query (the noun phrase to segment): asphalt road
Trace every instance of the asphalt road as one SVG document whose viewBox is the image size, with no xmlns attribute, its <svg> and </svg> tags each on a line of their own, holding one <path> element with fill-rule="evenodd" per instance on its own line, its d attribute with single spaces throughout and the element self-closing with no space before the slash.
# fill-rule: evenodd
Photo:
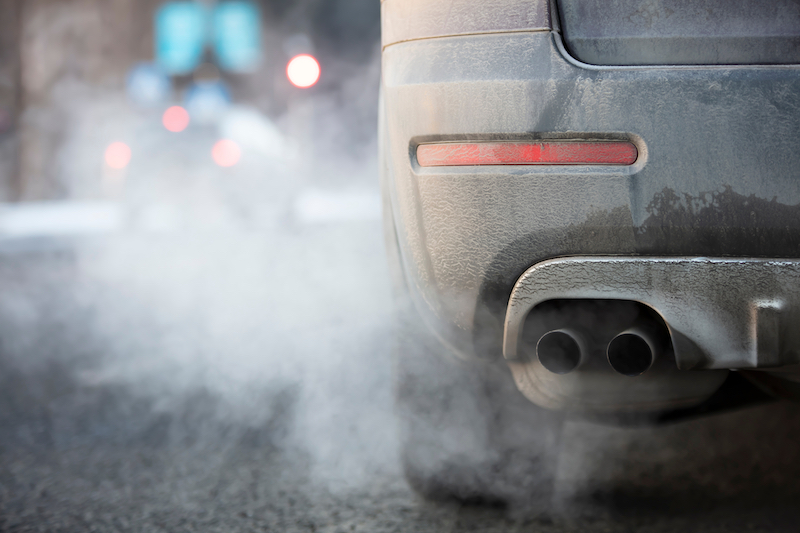
<svg viewBox="0 0 800 533">
<path fill-rule="evenodd" d="M 617 531 L 797 531 L 800 523 L 800 408 L 781 403 L 655 429 L 618 429 L 571 421 L 565 426 L 553 507 L 539 516 L 513 509 L 424 502 L 407 487 L 400 472 L 391 397 L 390 298 L 379 223 L 371 220 L 303 225 L 287 221 L 276 231 L 219 230 L 157 235 L 136 233 L 76 240 L 35 240 L 3 245 L 0 267 L 0 531 L 280 532 Z"/>
<path fill-rule="evenodd" d="M 17 231 L 18 239 L 0 239 L 0 531 L 63 532 L 435 532 L 468 531 L 505 532 L 683 532 L 798 531 L 800 527 L 800 407 L 783 402 L 655 429 L 619 429 L 572 421 L 564 425 L 552 506 L 543 512 L 422 501 L 408 488 L 401 473 L 392 398 L 390 294 L 379 220 L 376 213 L 374 125 L 379 67 L 376 61 L 332 95 L 318 97 L 313 107 L 288 115 L 285 129 L 307 134 L 304 157 L 292 156 L 291 143 L 275 143 L 272 123 L 252 108 L 241 108 L 228 133 L 243 142 L 244 158 L 234 169 L 214 168 L 207 151 L 221 132 L 203 125 L 176 136 L 162 129 L 158 110 L 133 112 L 120 94 L 71 93 L 69 141 L 60 158 L 74 198 L 105 198 L 115 205 L 99 205 L 105 235 L 49 238 L 18 236 L 48 217 L 9 218 L 8 206 L 0 206 L 0 237 Z M 128 139 L 135 156 L 126 172 L 97 172 L 104 145 L 116 138 Z M 69 225 L 50 219 L 51 231 L 68 235 Z M 71 221 L 92 226 L 97 216 Z"/>
</svg>

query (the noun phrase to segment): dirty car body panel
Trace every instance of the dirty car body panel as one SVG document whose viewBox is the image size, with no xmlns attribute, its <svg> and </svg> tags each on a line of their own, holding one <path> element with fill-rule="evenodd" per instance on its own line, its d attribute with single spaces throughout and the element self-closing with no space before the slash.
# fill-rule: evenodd
<svg viewBox="0 0 800 533">
<path fill-rule="evenodd" d="M 442 352 L 466 360 L 507 359 L 520 390 L 532 401 L 547 408 L 593 412 L 653 411 L 688 407 L 705 401 L 722 385 L 731 369 L 795 382 L 792 366 L 800 365 L 800 342 L 793 332 L 800 303 L 800 75 L 799 65 L 800 13 L 797 2 L 783 1 L 762 9 L 759 2 L 665 1 L 643 14 L 633 2 L 559 1 L 384 0 L 381 117 L 381 168 L 390 241 L 395 248 L 394 263 L 411 307 L 440 343 Z M 508 164 L 422 165 L 417 155 L 419 146 L 493 143 L 633 143 L 637 156 L 631 164 Z M 613 362 L 610 346 L 643 319 L 668 333 L 660 349 L 642 332 L 652 359 L 639 374 L 624 373 Z M 574 367 L 563 373 L 545 367 L 539 351 L 547 333 L 555 331 L 580 348 Z M 707 31 L 681 8 L 729 22 Z M 627 321 L 605 320 L 604 315 L 627 313 L 612 301 L 638 306 Z M 527 340 L 525 328 L 538 332 Z"/>
</svg>

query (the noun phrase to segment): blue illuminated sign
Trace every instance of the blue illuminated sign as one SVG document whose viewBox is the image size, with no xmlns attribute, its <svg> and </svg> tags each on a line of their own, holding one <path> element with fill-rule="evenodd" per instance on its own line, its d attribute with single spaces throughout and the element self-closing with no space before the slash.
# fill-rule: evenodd
<svg viewBox="0 0 800 533">
<path fill-rule="evenodd" d="M 147 106 L 153 106 L 162 104 L 167 101 L 171 94 L 172 88 L 170 79 L 163 70 L 156 65 L 151 63 L 138 63 L 129 71 L 126 82 L 126 86 L 128 94 L 132 101 L 140 105 Z"/>
<path fill-rule="evenodd" d="M 230 92 L 224 83 L 219 80 L 214 81 L 205 81 L 195 82 L 190 85 L 187 90 L 184 99 L 184 105 L 194 121 L 201 124 L 207 124 L 212 123 L 219 119 L 230 104 L 231 100 Z"/>
<path fill-rule="evenodd" d="M 239 72 L 246 72 L 255 70 L 259 65 L 261 58 L 261 27 L 260 14 L 256 5 L 251 2 L 242 0 L 231 0 L 218 3 L 214 9 L 212 17 L 212 40 L 219 67 L 224 70 Z"/>
<path fill-rule="evenodd" d="M 176 75 L 187 74 L 193 71 L 200 63 L 208 35 L 206 7 L 196 2 L 188 1 L 174 1 L 165 3 L 156 13 L 155 22 L 155 52 L 157 64 L 168 73 Z"/>
</svg>

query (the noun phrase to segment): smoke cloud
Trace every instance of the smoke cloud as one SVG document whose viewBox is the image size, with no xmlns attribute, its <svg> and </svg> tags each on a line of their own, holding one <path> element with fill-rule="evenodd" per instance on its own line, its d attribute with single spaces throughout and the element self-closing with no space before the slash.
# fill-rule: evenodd
<svg viewBox="0 0 800 533">
<path fill-rule="evenodd" d="M 20 116 L 20 124 L 35 141 L 28 156 L 46 152 L 53 162 L 33 203 L 1 206 L 0 213 L 0 513 L 0 529 L 138 531 L 387 531 L 504 530 L 567 531 L 606 529 L 677 530 L 708 523 L 724 532 L 740 525 L 733 509 L 764 530 L 791 529 L 798 477 L 797 414 L 791 406 L 764 407 L 663 428 L 627 429 L 603 426 L 536 411 L 512 386 L 504 363 L 483 368 L 486 374 L 453 375 L 436 361 L 425 385 L 431 389 L 400 388 L 426 410 L 426 401 L 458 404 L 453 418 L 411 420 L 435 449 L 415 448 L 423 476 L 440 467 L 438 452 L 457 450 L 476 474 L 468 480 L 460 463 L 445 471 L 444 485 L 466 487 L 462 503 L 425 504 L 411 492 L 401 474 L 403 427 L 396 421 L 392 353 L 396 328 L 379 211 L 376 128 L 380 61 L 376 29 L 357 16 L 364 42 L 345 30 L 356 1 L 331 19 L 327 3 L 307 21 L 287 1 L 262 4 L 280 35 L 265 35 L 267 67 L 247 80 L 232 80 L 238 100 L 215 120 L 175 134 L 160 126 L 160 111 L 131 105 L 119 84 L 68 65 Z M 316 92 L 293 93 L 273 76 L 283 65 L 280 36 L 312 31 L 330 18 L 330 28 L 319 40 L 324 75 Z M 497 489 L 518 506 L 511 514 L 468 492 L 475 478 Z M 241 160 L 229 169 L 215 165 L 209 150 L 223 136 L 241 146 Z M 133 157 L 124 170 L 103 165 L 103 151 L 112 140 L 128 143 Z M 553 485 L 531 496 L 514 492 L 546 478 Z M 527 444 L 543 441 L 547 455 L 529 461 Z M 66 24 L 81 27 L 81 17 L 49 13 Z M 404 333 L 420 341 L 425 329 L 416 324 Z M 487 450 L 482 444 L 490 437 L 509 446 Z"/>
</svg>

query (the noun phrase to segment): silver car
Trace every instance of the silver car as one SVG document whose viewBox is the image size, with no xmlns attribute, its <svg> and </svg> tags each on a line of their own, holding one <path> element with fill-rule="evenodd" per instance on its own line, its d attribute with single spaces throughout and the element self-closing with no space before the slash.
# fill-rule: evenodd
<svg viewBox="0 0 800 533">
<path fill-rule="evenodd" d="M 567 415 L 618 424 L 661 423 L 800 393 L 800 1 L 723 0 L 384 0 L 382 4 L 383 66 L 380 112 L 380 143 L 386 231 L 398 303 L 397 400 L 403 423 L 405 469 L 411 484 L 427 496 L 485 500 L 548 497 L 560 424 Z"/>
</svg>

